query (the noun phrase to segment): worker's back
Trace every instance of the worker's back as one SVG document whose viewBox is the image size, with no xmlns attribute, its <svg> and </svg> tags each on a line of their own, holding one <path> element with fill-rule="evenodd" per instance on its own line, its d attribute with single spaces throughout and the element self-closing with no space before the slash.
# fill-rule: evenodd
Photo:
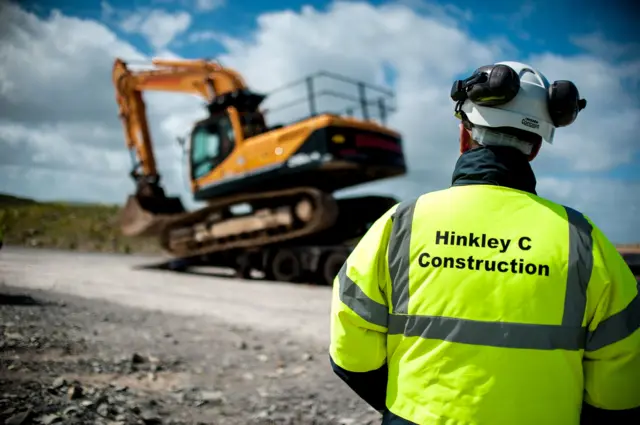
<svg viewBox="0 0 640 425">
<path fill-rule="evenodd" d="M 336 279 L 332 302 L 330 359 L 333 371 L 370 405 L 383 414 L 382 424 L 459 425 L 533 425 L 640 424 L 640 300 L 637 282 L 625 261 L 596 225 L 579 212 L 536 196 L 536 179 L 531 166 L 544 140 L 551 145 L 556 129 L 571 125 L 586 104 L 574 83 L 567 80 L 550 81 L 530 65 L 514 62 L 503 62 L 477 68 L 470 77 L 453 82 L 451 94 L 459 124 L 460 155 L 453 171 L 450 189 L 426 194 L 413 201 L 403 201 L 376 221 L 349 256 Z"/>
<path fill-rule="evenodd" d="M 587 342 L 586 327 L 622 309 L 634 296 L 628 292 L 609 295 L 607 285 L 612 283 L 607 264 L 603 264 L 602 251 L 609 255 L 613 248 L 581 214 L 526 192 L 500 186 L 473 184 L 426 194 L 413 203 L 401 204 L 395 212 L 388 250 L 390 283 L 386 292 L 391 314 L 388 320 L 387 356 L 390 377 L 387 388 L 387 406 L 393 413 L 420 424 L 578 425 L 585 388 L 583 381 L 583 351 Z M 625 393 L 612 387 L 598 375 L 607 371 L 594 363 L 593 380 L 585 382 L 595 405 L 603 401 L 610 406 L 609 394 Z M 613 270 L 613 274 L 620 273 L 626 278 L 626 270 Z M 614 304 L 609 309 L 603 298 Z"/>
</svg>

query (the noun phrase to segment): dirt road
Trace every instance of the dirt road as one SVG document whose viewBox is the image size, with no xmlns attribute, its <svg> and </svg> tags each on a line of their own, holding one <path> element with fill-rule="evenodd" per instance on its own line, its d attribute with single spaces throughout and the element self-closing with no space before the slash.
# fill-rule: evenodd
<svg viewBox="0 0 640 425">
<path fill-rule="evenodd" d="M 238 325 L 248 325 L 267 330 L 286 331 L 313 338 L 322 343 L 328 343 L 328 333 L 331 290 L 324 287 L 222 278 L 208 273 L 198 274 L 179 274 L 144 268 L 164 261 L 161 257 L 108 254 L 70 253 L 62 251 L 28 249 L 7 247 L 0 252 L 0 275 L 13 285 L 28 288 L 44 289 L 94 299 L 102 299 L 130 306 L 179 314 L 211 316 Z"/>
<path fill-rule="evenodd" d="M 379 415 L 355 397 L 330 370 L 327 355 L 330 288 L 265 282 L 232 280 L 204 275 L 184 275 L 141 268 L 162 260 L 152 257 L 81 254 L 50 251 L 7 248 L 0 251 L 0 388 L 0 422 L 12 423 L 181 424 L 379 424 Z"/>
</svg>

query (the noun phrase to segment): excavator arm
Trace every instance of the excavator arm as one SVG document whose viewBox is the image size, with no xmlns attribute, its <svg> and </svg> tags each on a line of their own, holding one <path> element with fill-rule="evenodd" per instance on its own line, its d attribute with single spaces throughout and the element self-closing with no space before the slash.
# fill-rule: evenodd
<svg viewBox="0 0 640 425">
<path fill-rule="evenodd" d="M 217 104 L 221 108 L 227 107 L 229 96 L 236 98 L 238 93 L 248 92 L 247 87 L 242 77 L 235 71 L 221 66 L 217 63 L 203 60 L 167 60 L 155 59 L 151 62 L 155 68 L 150 70 L 132 71 L 122 59 L 116 59 L 113 67 L 112 78 L 116 93 L 116 99 L 119 109 L 119 115 L 123 124 L 126 144 L 132 155 L 134 163 L 131 175 L 136 183 L 136 192 L 128 199 L 121 218 L 122 227 L 125 234 L 134 235 L 152 235 L 157 233 L 162 225 L 170 218 L 185 211 L 180 199 L 167 197 L 159 183 L 160 177 L 155 160 L 153 144 L 148 124 L 145 103 L 142 95 L 142 91 L 164 91 L 199 95 L 211 105 Z"/>
<path fill-rule="evenodd" d="M 156 91 L 175 92 L 199 95 L 210 103 L 217 97 L 247 89 L 243 79 L 237 72 L 223 67 L 216 63 L 202 60 L 166 60 L 156 59 L 152 61 L 156 69 L 133 72 L 122 59 L 115 59 L 112 76 L 119 108 L 119 115 L 123 123 L 127 147 L 134 152 L 139 165 L 134 168 L 133 175 L 136 180 L 142 179 L 149 184 L 157 184 L 159 177 L 154 155 L 152 141 L 147 120 L 145 104 L 142 95 L 142 91 Z"/>
</svg>

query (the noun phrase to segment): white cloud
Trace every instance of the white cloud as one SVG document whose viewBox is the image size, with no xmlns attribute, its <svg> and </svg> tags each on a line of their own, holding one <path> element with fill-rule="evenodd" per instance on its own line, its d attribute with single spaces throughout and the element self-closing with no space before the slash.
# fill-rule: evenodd
<svg viewBox="0 0 640 425">
<path fill-rule="evenodd" d="M 588 34 L 576 35 L 569 38 L 575 45 L 595 55 L 610 59 L 618 59 L 624 57 L 624 55 L 629 55 L 637 57 L 640 53 L 640 43 L 615 43 L 607 40 L 602 32 L 596 32 Z"/>
<path fill-rule="evenodd" d="M 324 13 L 305 6 L 299 14 L 289 11 L 260 15 L 256 32 L 244 40 L 215 33 L 215 39 L 224 45 L 228 52 L 220 57 L 223 64 L 238 69 L 252 88 L 266 91 L 323 68 L 372 83 L 383 83 L 387 69 L 393 69 L 397 111 L 389 124 L 403 133 L 411 176 L 358 188 L 351 192 L 378 191 L 404 197 L 448 186 L 458 152 L 457 127 L 449 92 L 454 76 L 488 63 L 513 57 L 513 47 L 496 40 L 480 41 L 470 36 L 461 25 L 453 25 L 464 11 L 444 8 L 423 16 L 400 4 L 374 7 L 363 3 L 336 3 Z M 54 14 L 45 21 L 11 6 L 2 8 L 3 22 L 10 22 L 3 35 L 12 42 L 0 44 L 0 84 L 0 107 L 9 113 L 0 125 L 3 148 L 9 148 L 11 163 L 30 164 L 30 178 L 17 178 L 16 167 L 0 166 L 0 189 L 29 195 L 45 193 L 38 186 L 45 183 L 49 197 L 81 197 L 121 202 L 132 187 L 124 173 L 129 163 L 109 75 L 114 55 L 142 60 L 142 55 L 100 23 Z M 640 130 L 640 104 L 625 89 L 626 80 L 637 84 L 637 61 L 611 63 L 597 56 L 564 57 L 549 53 L 526 59 L 553 79 L 573 79 L 589 103 L 573 126 L 558 130 L 554 146 L 545 145 L 533 167 L 540 173 L 539 193 L 584 210 L 615 240 L 640 239 L 640 229 L 631 229 L 632 211 L 640 205 L 638 197 L 629 196 L 630 184 L 594 179 L 550 181 L 543 173 L 556 170 L 592 172 L 626 163 L 640 148 L 634 137 Z M 181 156 L 173 138 L 188 131 L 190 124 L 204 114 L 196 98 L 155 94 L 146 96 L 153 136 L 159 146 L 158 161 L 168 192 L 182 194 L 185 202 L 188 198 L 180 164 Z M 151 35 L 155 48 L 168 56 L 176 55 L 165 48 L 189 24 L 185 18 L 164 35 Z M 283 94 L 267 100 L 266 106 L 273 106 L 302 92 Z M 293 116 L 288 113 L 267 118 L 273 123 Z M 28 63 L 48 63 L 46 73 Z M 68 169 L 67 175 L 52 169 L 55 163 Z M 137 31 L 145 33 L 143 21 L 138 21 Z M 94 177 L 86 170 L 101 170 Z"/>
<path fill-rule="evenodd" d="M 186 12 L 182 12 L 170 13 L 160 9 L 152 10 L 140 10 L 127 16 L 121 23 L 121 28 L 128 33 L 138 33 L 144 36 L 152 47 L 157 50 L 163 49 L 169 45 L 176 37 L 187 30 L 191 23 L 191 16 Z"/>
<path fill-rule="evenodd" d="M 225 5 L 226 1 L 224 0 L 196 0 L 195 5 L 196 9 L 200 11 L 211 11 L 219 8 Z"/>
<path fill-rule="evenodd" d="M 576 82 L 582 97 L 587 98 L 587 106 L 580 114 L 575 124 L 569 127 L 559 129 L 553 147 L 547 150 L 566 160 L 575 171 L 600 171 L 610 169 L 616 166 L 630 163 L 634 154 L 640 150 L 640 143 L 636 141 L 640 125 L 640 103 L 636 94 L 628 91 L 629 87 L 637 87 L 640 80 L 640 57 L 635 58 L 621 64 L 608 63 L 594 56 L 582 55 L 571 57 L 564 57 L 553 54 L 544 54 L 533 57 L 531 61 L 544 71 L 550 80 L 570 79 Z M 554 162 L 553 166 L 562 165 Z"/>
<path fill-rule="evenodd" d="M 117 15 L 117 9 L 116 9 L 108 2 L 104 0 L 100 1 L 102 19 L 107 20 L 108 20 Z"/>
<path fill-rule="evenodd" d="M 419 13 L 426 14 L 450 26 L 458 27 L 467 23 L 473 20 L 473 12 L 469 9 L 463 9 L 451 3 L 440 4 L 426 0 L 397 0 L 395 4 L 406 6 Z"/>
<path fill-rule="evenodd" d="M 538 190 L 543 193 L 551 200 L 570 206 L 588 215 L 601 230 L 611 239 L 618 243 L 636 243 L 640 241 L 640 232 L 638 228 L 638 218 L 640 214 L 640 182 L 626 182 L 621 180 L 587 177 L 580 177 L 565 179 L 544 177 L 538 179 Z"/>
<path fill-rule="evenodd" d="M 44 21 L 21 10 L 16 5 L 4 3 L 0 7 L 0 19 L 8 24 L 3 30 L 3 41 L 0 45 L 0 108 L 3 112 L 0 122 L 0 190 L 48 199 L 69 197 L 94 201 L 122 202 L 134 186 L 128 175 L 131 160 L 126 149 L 111 79 L 111 69 L 115 56 L 131 61 L 142 61 L 147 59 L 128 43 L 124 42 L 103 25 L 94 21 L 67 17 L 55 11 Z M 188 96 L 151 93 L 146 95 L 152 135 L 157 145 L 156 157 L 169 191 L 184 191 L 185 186 L 179 161 L 180 153 L 175 140 L 181 126 L 186 129 L 197 114 L 205 115 L 199 100 Z M 174 107 L 184 113 L 174 115 Z"/>
<path fill-rule="evenodd" d="M 197 32 L 193 32 L 188 35 L 188 41 L 191 43 L 203 42 L 212 40 L 217 41 L 224 38 L 224 36 L 214 31 L 199 31 Z"/>
</svg>

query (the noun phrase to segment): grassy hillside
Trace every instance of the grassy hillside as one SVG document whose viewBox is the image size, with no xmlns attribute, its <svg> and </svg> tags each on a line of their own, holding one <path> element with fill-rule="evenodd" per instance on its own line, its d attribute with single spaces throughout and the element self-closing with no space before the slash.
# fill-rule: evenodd
<svg viewBox="0 0 640 425">
<path fill-rule="evenodd" d="M 117 221 L 120 206 L 108 205 L 79 204 L 56 202 L 39 202 L 0 193 L 0 224 L 5 230 L 4 243 L 8 245 L 18 245 L 34 247 L 57 248 L 84 251 L 131 253 L 156 253 L 160 251 L 153 239 L 135 239 L 122 236 L 117 226 Z"/>
<path fill-rule="evenodd" d="M 161 252 L 154 239 L 129 238 L 121 235 L 117 225 L 120 206 L 51 202 L 39 202 L 0 193 L 0 226 L 5 228 L 4 244 L 88 251 L 127 253 L 157 253 Z M 640 248 L 640 244 L 627 246 L 635 246 Z"/>
</svg>

